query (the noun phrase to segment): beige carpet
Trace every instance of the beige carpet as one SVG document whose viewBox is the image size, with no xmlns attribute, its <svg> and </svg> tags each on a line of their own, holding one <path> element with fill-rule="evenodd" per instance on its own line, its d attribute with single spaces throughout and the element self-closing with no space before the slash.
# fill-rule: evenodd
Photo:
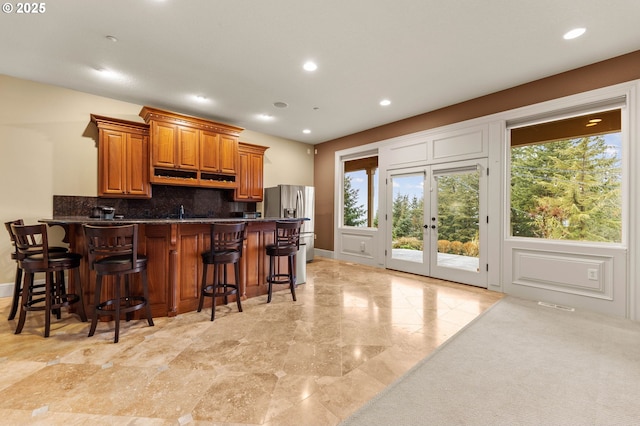
<svg viewBox="0 0 640 426">
<path fill-rule="evenodd" d="M 584 312 L 563 310 L 507 296 L 486 312 L 344 422 L 344 426 L 375 425 L 640 425 L 640 323 Z"/>
</svg>

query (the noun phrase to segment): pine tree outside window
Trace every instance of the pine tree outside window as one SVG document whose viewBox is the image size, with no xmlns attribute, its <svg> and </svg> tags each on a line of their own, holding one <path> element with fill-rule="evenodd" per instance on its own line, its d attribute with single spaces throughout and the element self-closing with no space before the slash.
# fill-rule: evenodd
<svg viewBox="0 0 640 426">
<path fill-rule="evenodd" d="M 607 243 L 620 243 L 622 239 L 622 155 L 621 110 L 617 109 L 511 129 L 510 224 L 511 236 L 545 239 Z"/>
<path fill-rule="evenodd" d="M 378 164 L 378 160 L 377 156 L 344 161 L 343 208 L 343 226 L 366 227 L 377 227 L 378 222 L 377 213 L 377 204 L 378 196 L 377 192 Z"/>
</svg>

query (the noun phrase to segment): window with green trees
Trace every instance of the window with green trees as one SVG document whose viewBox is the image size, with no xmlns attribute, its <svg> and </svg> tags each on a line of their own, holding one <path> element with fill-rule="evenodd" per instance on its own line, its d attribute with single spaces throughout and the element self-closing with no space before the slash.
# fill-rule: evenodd
<svg viewBox="0 0 640 426">
<path fill-rule="evenodd" d="M 344 161 L 343 204 L 343 226 L 366 227 L 377 227 L 378 223 L 377 211 L 378 197 L 377 191 L 378 165 L 378 160 L 377 156 Z"/>
<path fill-rule="evenodd" d="M 620 243 L 622 236 L 622 168 L 621 111 L 617 109 L 511 129 L 510 184 L 510 223 L 512 236 L 559 240 Z"/>
</svg>

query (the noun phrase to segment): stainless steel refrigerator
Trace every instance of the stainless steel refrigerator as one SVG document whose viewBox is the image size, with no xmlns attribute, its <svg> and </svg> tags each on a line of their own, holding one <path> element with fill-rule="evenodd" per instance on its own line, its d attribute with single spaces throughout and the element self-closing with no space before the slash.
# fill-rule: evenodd
<svg viewBox="0 0 640 426">
<path fill-rule="evenodd" d="M 307 218 L 308 220 L 303 221 L 301 228 L 301 238 L 300 243 L 305 245 L 307 262 L 313 261 L 314 255 L 314 187 L 293 185 L 278 185 L 278 186 L 265 189 L 264 200 L 264 209 L 265 217 L 270 218 L 276 217 L 291 218 Z"/>
</svg>

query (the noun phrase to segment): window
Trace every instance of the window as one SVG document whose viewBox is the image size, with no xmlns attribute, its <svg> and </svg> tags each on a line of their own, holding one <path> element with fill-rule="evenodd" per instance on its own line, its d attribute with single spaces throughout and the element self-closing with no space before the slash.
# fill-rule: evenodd
<svg viewBox="0 0 640 426">
<path fill-rule="evenodd" d="M 511 148 L 510 153 L 510 227 L 512 236 L 559 240 L 617 243 L 622 241 L 622 152 L 621 109 L 615 109 L 510 129 Z"/>
<path fill-rule="evenodd" d="M 377 209 L 378 203 L 378 156 L 373 156 L 364 158 L 344 161 L 343 212 L 343 226 L 368 227 L 378 227 Z"/>
</svg>

